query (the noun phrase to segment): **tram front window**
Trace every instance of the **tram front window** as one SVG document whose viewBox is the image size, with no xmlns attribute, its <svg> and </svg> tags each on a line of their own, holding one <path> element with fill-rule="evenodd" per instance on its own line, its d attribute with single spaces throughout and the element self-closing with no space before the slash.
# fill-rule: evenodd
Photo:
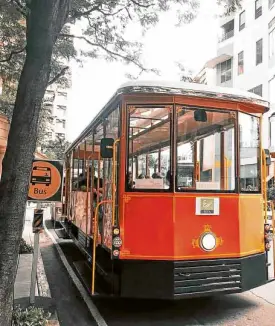
<svg viewBox="0 0 275 326">
<path fill-rule="evenodd" d="M 239 113 L 240 137 L 240 184 L 241 192 L 259 192 L 260 190 L 260 129 L 260 121 L 259 117 L 254 116 L 242 113 Z"/>
<path fill-rule="evenodd" d="M 194 116 L 195 110 L 186 107 L 178 106 L 177 109 L 177 156 L 176 179 L 176 187 L 177 191 L 198 190 L 235 191 L 235 150 L 234 146 L 235 138 L 235 114 L 231 112 L 205 110 L 207 119 L 204 121 L 197 121 Z"/>
<path fill-rule="evenodd" d="M 172 106 L 159 106 L 155 107 L 143 106 L 128 106 L 129 125 L 128 134 L 128 160 L 127 183 L 127 189 L 133 191 L 145 190 L 148 189 L 162 191 L 169 190 L 171 185 L 170 180 L 170 158 L 171 154 L 170 145 L 171 139 L 170 135 L 171 131 L 171 126 Z"/>
</svg>

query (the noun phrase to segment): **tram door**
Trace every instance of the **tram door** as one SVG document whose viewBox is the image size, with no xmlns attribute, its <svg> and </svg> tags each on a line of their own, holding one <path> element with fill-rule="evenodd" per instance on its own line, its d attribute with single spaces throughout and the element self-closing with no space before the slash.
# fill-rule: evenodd
<svg viewBox="0 0 275 326">
<path fill-rule="evenodd" d="M 116 193 L 117 185 L 118 168 L 117 159 L 117 146 L 114 146 L 114 140 L 109 138 L 102 139 L 101 154 L 101 162 L 100 160 L 102 175 L 102 192 L 100 202 L 102 203 L 98 211 L 98 227 L 101 240 L 100 243 L 111 250 L 112 248 L 112 232 L 113 226 L 115 222 L 117 214 L 116 210 L 117 206 L 117 197 Z M 113 147 L 115 147 L 115 152 L 113 151 Z M 108 149 L 110 150 L 108 153 Z"/>
</svg>

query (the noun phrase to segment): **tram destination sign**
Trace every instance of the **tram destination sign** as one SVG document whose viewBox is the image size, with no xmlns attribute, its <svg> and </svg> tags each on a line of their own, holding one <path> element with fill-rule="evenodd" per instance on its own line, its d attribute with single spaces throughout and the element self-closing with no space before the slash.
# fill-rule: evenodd
<svg viewBox="0 0 275 326">
<path fill-rule="evenodd" d="M 29 201 L 57 202 L 62 202 L 63 178 L 63 161 L 41 160 L 34 160 L 32 166 L 30 178 L 28 198 Z"/>
</svg>

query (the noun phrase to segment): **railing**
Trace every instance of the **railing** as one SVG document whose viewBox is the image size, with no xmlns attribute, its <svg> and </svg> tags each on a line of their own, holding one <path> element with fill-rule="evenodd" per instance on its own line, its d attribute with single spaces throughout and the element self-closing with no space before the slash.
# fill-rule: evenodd
<svg viewBox="0 0 275 326">
<path fill-rule="evenodd" d="M 234 36 L 234 30 L 229 30 L 231 31 L 226 32 L 220 37 L 219 42 L 220 43 Z"/>
</svg>

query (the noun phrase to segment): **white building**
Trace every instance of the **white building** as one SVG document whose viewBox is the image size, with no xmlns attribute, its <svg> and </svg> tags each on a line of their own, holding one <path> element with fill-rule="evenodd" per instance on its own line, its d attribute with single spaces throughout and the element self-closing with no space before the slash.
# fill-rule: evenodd
<svg viewBox="0 0 275 326">
<path fill-rule="evenodd" d="M 243 0 L 242 5 L 242 9 L 229 16 L 220 19 L 220 33 L 218 43 L 217 57 L 208 62 L 201 73 L 195 77 L 195 81 L 207 83 L 213 85 L 232 87 L 250 91 L 262 96 L 270 101 L 271 109 L 264 117 L 263 139 L 264 147 L 275 147 L 275 0 Z M 208 77 L 205 80 L 204 76 Z"/>
<path fill-rule="evenodd" d="M 48 107 L 50 111 L 50 115 L 49 121 L 47 127 L 47 133 L 45 137 L 50 140 L 62 139 L 66 139 L 67 120 L 68 104 L 68 94 L 70 89 L 59 88 L 55 83 L 47 88 L 44 99 L 44 105 Z"/>
</svg>

